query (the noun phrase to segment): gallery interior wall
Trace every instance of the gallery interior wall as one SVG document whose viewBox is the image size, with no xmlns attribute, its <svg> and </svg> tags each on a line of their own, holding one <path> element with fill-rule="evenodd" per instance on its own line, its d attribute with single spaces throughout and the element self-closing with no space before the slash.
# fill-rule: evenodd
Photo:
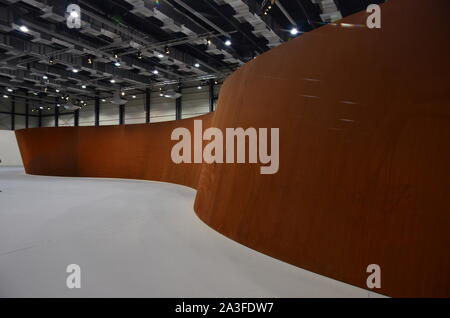
<svg viewBox="0 0 450 318">
<path fill-rule="evenodd" d="M 204 116 L 204 127 L 280 128 L 280 171 L 273 175 L 260 175 L 258 164 L 174 164 L 170 158 L 170 151 L 175 142 L 169 140 L 172 130 L 177 127 L 192 129 L 194 118 L 162 123 L 95 127 L 69 127 L 20 130 L 16 132 L 27 172 L 31 174 L 149 179 L 186 185 L 198 189 L 194 207 L 199 218 L 225 236 L 263 253 L 314 272 L 367 289 L 367 265 L 378 264 L 382 271 L 382 287 L 375 292 L 398 297 L 450 297 L 450 220 L 448 191 L 450 187 L 450 103 L 449 30 L 446 16 L 450 9 L 449 1 L 396 0 L 382 5 L 382 28 L 374 31 L 365 27 L 367 14 L 362 12 L 344 19 L 351 27 L 330 24 L 303 35 L 259 56 L 231 75 L 222 87 L 216 112 Z"/>
<path fill-rule="evenodd" d="M 12 131 L 4 130 L 0 130 L 0 167 L 7 166 L 23 166 L 22 162 L 21 153 L 20 155 L 18 144 L 15 133 Z"/>
</svg>

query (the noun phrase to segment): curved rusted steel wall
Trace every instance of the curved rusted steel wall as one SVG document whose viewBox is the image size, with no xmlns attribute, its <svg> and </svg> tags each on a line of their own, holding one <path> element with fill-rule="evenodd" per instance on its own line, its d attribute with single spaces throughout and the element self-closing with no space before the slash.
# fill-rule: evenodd
<svg viewBox="0 0 450 318">
<path fill-rule="evenodd" d="M 196 199 L 196 211 L 201 219 L 226 236 L 254 249 L 300 267 L 365 288 L 367 275 L 366 269 L 369 264 L 380 264 L 382 272 L 382 287 L 378 292 L 393 296 L 450 296 L 450 91 L 449 48 L 450 30 L 447 15 L 450 11 L 450 1 L 409 1 L 395 0 L 383 5 L 381 30 L 355 27 L 347 28 L 328 25 L 278 47 L 248 63 L 229 78 L 223 87 L 214 123 L 215 127 L 280 127 L 280 171 L 274 175 L 259 175 L 257 167 L 246 165 L 204 165 Z M 367 14 L 363 12 L 344 19 L 346 23 L 365 26 Z"/>
<path fill-rule="evenodd" d="M 149 180 L 169 182 L 196 188 L 201 170 L 201 164 L 174 164 L 171 159 L 171 149 L 173 145 L 171 141 L 171 134 L 174 128 L 185 127 L 193 133 L 193 124 L 197 117 L 178 121 L 150 124 L 124 125 L 93 127 L 78 127 L 38 128 L 19 130 L 16 133 L 25 169 L 28 174 L 41 175 L 124 178 Z M 207 128 L 210 124 L 214 113 L 201 116 L 203 123 Z"/>
<path fill-rule="evenodd" d="M 382 7 L 382 30 L 370 30 L 364 27 L 344 27 L 329 25 L 303 35 L 260 56 L 230 76 L 222 88 L 217 111 L 202 118 L 204 127 L 232 128 L 239 127 L 280 128 L 280 171 L 273 175 L 259 175 L 259 164 L 174 165 L 170 158 L 170 134 L 175 127 L 186 127 L 192 131 L 193 119 L 147 125 L 36 129 L 16 131 L 27 173 L 35 174 L 149 179 L 184 184 L 198 189 L 194 210 L 203 221 L 228 237 L 261 252 L 295 265 L 366 289 L 367 265 L 381 265 L 382 288 L 375 291 L 392 296 L 450 297 L 450 143 L 449 42 L 450 34 L 447 18 L 450 6 L 448 1 L 395 0 Z M 344 19 L 346 23 L 365 26 L 367 14 L 363 12 Z"/>
</svg>

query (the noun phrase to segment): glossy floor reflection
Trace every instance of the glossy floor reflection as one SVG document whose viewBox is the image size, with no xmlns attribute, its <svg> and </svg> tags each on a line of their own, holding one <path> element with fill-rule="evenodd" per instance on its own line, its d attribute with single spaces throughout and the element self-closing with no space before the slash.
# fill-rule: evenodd
<svg viewBox="0 0 450 318">
<path fill-rule="evenodd" d="M 0 297 L 381 297 L 374 293 L 303 270 L 254 251 L 228 239 L 208 227 L 197 218 L 192 208 L 196 190 L 178 185 L 144 181 L 109 179 L 93 179 L 28 176 L 19 168 L 0 168 L 0 272 Z M 81 268 L 81 289 L 71 290 L 66 287 L 66 267 L 70 264 L 78 264 Z"/>
</svg>

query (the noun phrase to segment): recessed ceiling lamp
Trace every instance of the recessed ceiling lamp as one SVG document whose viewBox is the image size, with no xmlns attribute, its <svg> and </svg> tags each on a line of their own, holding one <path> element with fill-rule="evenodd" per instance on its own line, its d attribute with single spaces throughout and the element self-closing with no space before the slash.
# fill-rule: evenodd
<svg viewBox="0 0 450 318">
<path fill-rule="evenodd" d="M 47 75 L 43 75 L 42 79 L 43 78 L 45 80 L 49 79 L 48 78 L 48 76 Z"/>
<path fill-rule="evenodd" d="M 86 85 L 82 85 L 82 88 L 85 89 L 86 89 Z"/>
<path fill-rule="evenodd" d="M 125 92 L 121 92 L 121 95 L 124 96 L 125 96 Z"/>
<path fill-rule="evenodd" d="M 134 99 L 136 99 L 136 96 L 134 95 L 131 97 Z"/>
<path fill-rule="evenodd" d="M 197 69 L 198 67 L 199 69 L 200 65 L 199 63 L 195 63 L 194 65 Z"/>
<path fill-rule="evenodd" d="M 13 89 L 9 88 L 7 88 L 8 93 L 9 92 L 13 92 Z"/>
<path fill-rule="evenodd" d="M 293 36 L 297 35 L 299 32 L 297 28 L 293 27 L 290 31 L 290 34 Z"/>
<path fill-rule="evenodd" d="M 75 68 L 71 71 L 74 73 L 78 73 L 79 71 L 79 70 Z"/>
<path fill-rule="evenodd" d="M 7 99 L 9 97 L 6 95 L 2 95 L 4 96 L 2 97 Z"/>
<path fill-rule="evenodd" d="M 102 102 L 106 102 L 106 99 L 102 99 Z"/>
<path fill-rule="evenodd" d="M 159 72 L 158 70 L 155 70 L 154 69 L 153 74 L 157 75 Z"/>
<path fill-rule="evenodd" d="M 110 83 L 114 83 L 112 84 L 116 83 L 116 80 L 114 79 L 112 79 L 111 78 Z"/>
<path fill-rule="evenodd" d="M 117 67 L 120 67 L 121 65 L 122 64 L 118 61 L 117 61 L 113 64 Z"/>
<path fill-rule="evenodd" d="M 60 93 L 60 90 L 58 89 L 55 90 L 56 93 Z"/>
<path fill-rule="evenodd" d="M 29 29 L 24 25 L 23 25 L 19 27 L 20 31 L 25 33 L 29 32 Z"/>
<path fill-rule="evenodd" d="M 225 43 L 226 46 L 231 46 L 232 42 L 230 40 L 226 40 Z"/>
<path fill-rule="evenodd" d="M 198 86 L 197 89 L 200 90 L 203 88 L 200 86 Z"/>
<path fill-rule="evenodd" d="M 164 56 L 162 53 L 160 53 L 156 56 L 161 59 L 165 57 Z"/>
</svg>

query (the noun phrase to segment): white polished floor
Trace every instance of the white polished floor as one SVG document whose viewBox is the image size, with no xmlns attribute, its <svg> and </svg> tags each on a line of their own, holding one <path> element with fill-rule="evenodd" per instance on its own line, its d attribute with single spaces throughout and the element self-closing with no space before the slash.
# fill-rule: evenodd
<svg viewBox="0 0 450 318">
<path fill-rule="evenodd" d="M 186 187 L 171 184 L 143 181 L 108 179 L 89 179 L 28 176 L 19 168 L 0 168 L 0 267 L 0 297 L 379 297 L 380 295 L 309 272 L 274 259 L 245 247 L 219 234 L 200 221 L 192 209 L 196 191 Z M 81 267 L 81 289 L 68 289 L 66 285 L 66 266 L 74 263 Z"/>
</svg>

